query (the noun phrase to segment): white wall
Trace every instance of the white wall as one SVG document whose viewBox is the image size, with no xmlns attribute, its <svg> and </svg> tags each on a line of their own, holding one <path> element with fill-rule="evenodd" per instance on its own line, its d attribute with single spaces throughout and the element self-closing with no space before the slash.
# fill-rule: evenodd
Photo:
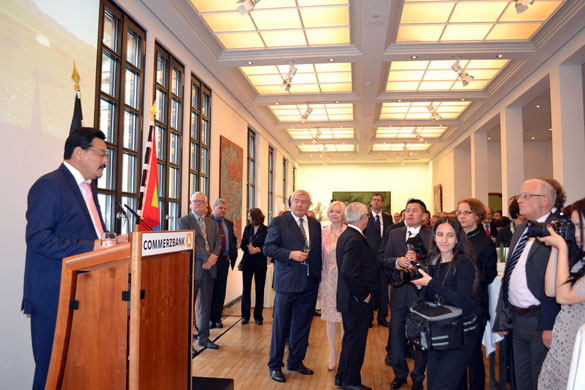
<svg viewBox="0 0 585 390">
<path fill-rule="evenodd" d="M 454 152 L 453 150 L 443 155 L 441 158 L 432 161 L 430 165 L 432 168 L 432 185 L 433 189 L 436 185 L 441 185 L 442 191 L 442 211 L 449 211 L 455 209 L 455 178 L 454 173 L 455 169 Z M 434 210 L 434 201 L 431 210 Z"/>
<path fill-rule="evenodd" d="M 339 165 L 301 165 L 298 170 L 297 189 L 305 189 L 311 193 L 314 207 L 319 201 L 325 207 L 329 206 L 333 191 L 391 191 L 391 213 L 398 212 L 404 208 L 408 199 L 412 197 L 423 200 L 431 208 L 432 193 L 429 168 L 422 164 L 418 165 L 376 164 Z"/>
</svg>

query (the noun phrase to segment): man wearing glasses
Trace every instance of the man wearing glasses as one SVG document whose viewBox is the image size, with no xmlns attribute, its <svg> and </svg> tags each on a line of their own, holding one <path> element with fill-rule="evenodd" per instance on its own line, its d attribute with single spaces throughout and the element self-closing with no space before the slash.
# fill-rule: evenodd
<svg viewBox="0 0 585 390">
<path fill-rule="evenodd" d="M 79 128 L 71 133 L 66 140 L 64 150 L 64 160 L 58 169 L 43 176 L 34 183 L 28 194 L 26 241 L 27 246 L 22 309 L 31 319 L 32 348 L 36 367 L 34 375 L 33 389 L 44 389 L 48 372 L 56 323 L 62 264 L 62 258 L 91 251 L 100 248 L 102 234 L 106 228 L 100 210 L 96 190 L 91 181 L 101 177 L 108 161 L 104 133 L 96 128 Z M 117 242 L 127 242 L 127 235 L 117 236 Z"/>
<path fill-rule="evenodd" d="M 222 248 L 222 243 L 217 223 L 212 219 L 206 216 L 208 203 L 206 195 L 200 192 L 195 192 L 191 197 L 191 213 L 178 219 L 178 227 L 182 230 L 195 230 L 196 234 L 195 245 L 195 283 L 194 288 L 195 294 L 199 291 L 199 308 L 197 317 L 198 339 L 199 346 L 214 349 L 219 349 L 218 345 L 209 340 L 209 323 L 214 282 L 217 276 L 217 269 L 216 264 Z"/>
<path fill-rule="evenodd" d="M 554 298 L 546 296 L 544 286 L 544 277 L 550 253 L 550 247 L 526 234 L 528 223 L 523 223 L 517 227 L 511 241 L 497 307 L 493 330 L 505 337 L 510 330 L 513 334 L 514 368 L 517 389 L 536 389 L 540 370 L 549 348 L 552 336 L 552 330 L 556 316 L 560 309 Z M 547 181 L 539 179 L 530 179 L 523 184 L 517 196 L 520 214 L 529 220 L 548 223 L 557 217 L 557 211 L 552 212 L 556 197 L 556 191 Z"/>
</svg>

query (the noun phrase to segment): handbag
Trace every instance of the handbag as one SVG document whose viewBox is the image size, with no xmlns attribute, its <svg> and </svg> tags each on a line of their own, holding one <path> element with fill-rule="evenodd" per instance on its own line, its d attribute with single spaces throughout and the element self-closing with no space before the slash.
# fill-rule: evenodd
<svg viewBox="0 0 585 390">
<path fill-rule="evenodd" d="M 475 314 L 463 320 L 462 309 L 436 302 L 422 302 L 412 306 L 406 318 L 405 328 L 406 338 L 415 345 L 423 350 L 447 350 L 456 349 L 462 347 L 464 343 L 464 334 L 472 331 L 477 328 L 477 319 Z M 448 274 L 451 268 L 451 263 L 442 284 L 444 286 Z M 440 301 L 439 296 L 436 301 Z"/>
</svg>

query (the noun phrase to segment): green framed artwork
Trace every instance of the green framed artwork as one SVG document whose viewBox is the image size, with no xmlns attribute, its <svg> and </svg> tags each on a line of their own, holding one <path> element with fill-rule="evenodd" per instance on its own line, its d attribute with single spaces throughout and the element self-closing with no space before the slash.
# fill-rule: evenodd
<svg viewBox="0 0 585 390">
<path fill-rule="evenodd" d="M 384 204 L 382 211 L 392 215 L 391 210 L 391 191 L 336 191 L 332 193 L 332 201 L 343 201 L 346 205 L 352 202 L 360 202 L 365 204 L 369 208 L 371 198 L 375 194 L 380 194 L 383 196 Z"/>
</svg>

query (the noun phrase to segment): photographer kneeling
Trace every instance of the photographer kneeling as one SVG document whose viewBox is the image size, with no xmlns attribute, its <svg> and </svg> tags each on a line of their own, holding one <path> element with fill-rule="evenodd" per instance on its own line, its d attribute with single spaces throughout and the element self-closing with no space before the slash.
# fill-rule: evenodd
<svg viewBox="0 0 585 390">
<path fill-rule="evenodd" d="M 434 390 L 444 389 L 449 390 L 457 388 L 463 376 L 479 335 L 476 318 L 476 306 L 480 305 L 479 298 L 477 294 L 479 283 L 478 269 L 470 253 L 465 232 L 456 218 L 448 217 L 438 221 L 433 230 L 433 238 L 428 256 L 429 262 L 429 273 L 419 268 L 422 277 L 410 282 L 423 287 L 419 300 L 438 303 L 461 309 L 462 323 L 460 330 L 463 340 L 462 346 L 452 349 L 431 348 L 428 352 L 427 366 L 428 388 Z"/>
<path fill-rule="evenodd" d="M 547 226 L 549 235 L 537 239 L 552 247 L 545 275 L 545 292 L 547 296 L 556 297 L 556 301 L 561 305 L 561 312 L 557 315 L 552 332 L 552 340 L 538 379 L 538 389 L 564 389 L 567 384 L 571 360 L 571 352 L 577 332 L 585 320 L 585 259 L 583 250 L 584 234 L 583 220 L 585 219 L 585 199 L 581 199 L 568 207 L 571 220 L 575 228 L 574 237 L 578 250 L 570 250 L 573 244 L 571 235 L 572 229 L 564 225 Z M 563 236 L 559 235 L 558 230 Z"/>
</svg>

